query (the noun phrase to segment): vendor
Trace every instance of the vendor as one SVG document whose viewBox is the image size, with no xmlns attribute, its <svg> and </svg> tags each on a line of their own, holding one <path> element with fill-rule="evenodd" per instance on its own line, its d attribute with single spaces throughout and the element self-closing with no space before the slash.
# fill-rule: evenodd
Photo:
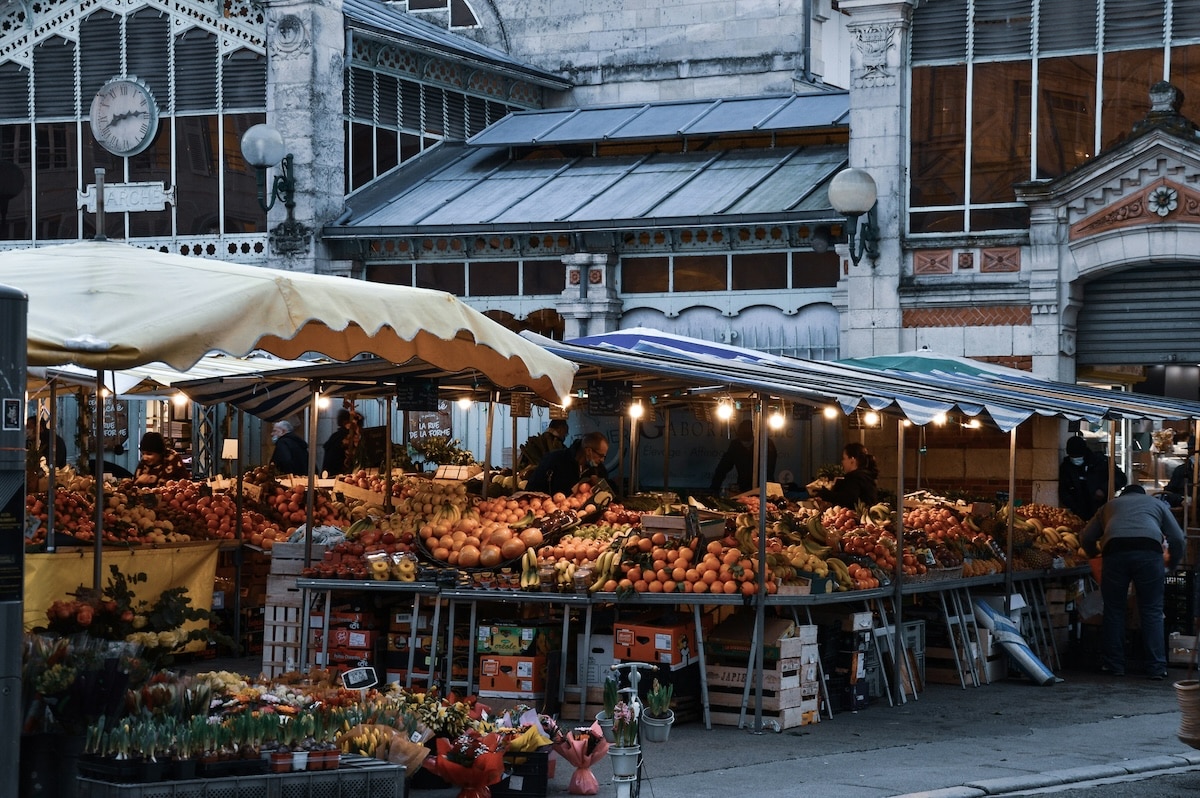
<svg viewBox="0 0 1200 798">
<path fill-rule="evenodd" d="M 1098 508 L 1108 501 L 1109 471 L 1109 461 L 1106 455 L 1093 451 L 1081 436 L 1074 435 L 1065 442 L 1066 455 L 1059 466 L 1059 504 L 1085 521 L 1090 520 Z M 1127 479 L 1122 469 L 1114 467 L 1114 489 L 1119 490 L 1127 484 Z"/>
<path fill-rule="evenodd" d="M 190 478 L 190 474 L 177 453 L 167 448 L 163 436 L 156 432 L 148 432 L 143 435 L 140 444 L 141 458 L 135 470 L 133 477 L 135 485 L 146 487 L 154 487 L 166 481 Z"/>
<path fill-rule="evenodd" d="M 582 480 L 594 477 L 600 480 L 608 481 L 608 473 L 604 463 L 609 447 L 608 441 L 603 433 L 596 431 L 587 434 L 567 448 L 554 451 L 545 455 L 531 475 L 526 485 L 527 490 L 551 494 L 561 493 L 567 495 L 571 494 L 574 486 Z"/>
<path fill-rule="evenodd" d="M 863 444 L 855 442 L 844 445 L 842 457 L 843 476 L 838 478 L 831 487 L 817 487 L 810 492 L 813 497 L 841 507 L 855 508 L 859 503 L 870 505 L 876 503 L 878 494 L 877 481 L 879 470 L 876 460 Z"/>
<path fill-rule="evenodd" d="M 323 445 L 324 453 L 321 470 L 329 476 L 348 473 L 355 454 L 352 442 L 358 439 L 358 431 L 361 426 L 362 416 L 349 408 L 342 408 L 337 414 L 337 428 Z M 307 458 L 303 469 L 307 471 Z"/>
<path fill-rule="evenodd" d="M 564 449 L 569 430 L 567 421 L 563 419 L 554 419 L 549 422 L 546 430 L 539 434 L 530 437 L 520 448 L 520 453 L 517 463 L 517 470 L 521 472 L 529 471 L 538 465 L 544 456 L 553 451 Z"/>
<path fill-rule="evenodd" d="M 724 454 L 716 466 L 710 485 L 710 492 L 719 493 L 729 472 L 735 471 L 735 485 L 738 493 L 744 493 L 754 488 L 754 431 L 753 422 L 749 419 L 744 419 L 738 426 L 735 437 L 731 440 Z M 770 481 L 775 473 L 778 455 L 774 442 L 767 439 L 767 481 Z"/>
<path fill-rule="evenodd" d="M 308 463 L 309 453 L 307 442 L 294 432 L 294 426 L 284 419 L 273 424 L 271 438 L 275 448 L 271 457 L 271 462 L 280 474 L 296 474 L 303 475 L 308 473 L 309 469 Z"/>
</svg>

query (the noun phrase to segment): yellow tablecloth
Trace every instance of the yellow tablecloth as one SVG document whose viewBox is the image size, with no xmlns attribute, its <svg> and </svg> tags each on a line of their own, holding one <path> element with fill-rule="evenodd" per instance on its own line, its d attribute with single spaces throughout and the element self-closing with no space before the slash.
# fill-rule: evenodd
<svg viewBox="0 0 1200 798">
<path fill-rule="evenodd" d="M 109 565 L 117 565 L 124 574 L 146 573 L 148 580 L 132 586 L 137 599 L 152 604 L 164 590 L 185 586 L 193 608 L 211 610 L 219 544 L 216 540 L 150 548 L 122 549 L 105 549 L 101 556 L 106 585 L 110 572 Z M 28 631 L 47 622 L 47 610 L 54 601 L 67 599 L 81 587 L 91 588 L 94 577 L 94 550 L 87 549 L 63 549 L 53 554 L 29 554 L 25 555 L 23 618 L 24 629 Z M 201 646 L 200 640 L 192 645 Z"/>
</svg>

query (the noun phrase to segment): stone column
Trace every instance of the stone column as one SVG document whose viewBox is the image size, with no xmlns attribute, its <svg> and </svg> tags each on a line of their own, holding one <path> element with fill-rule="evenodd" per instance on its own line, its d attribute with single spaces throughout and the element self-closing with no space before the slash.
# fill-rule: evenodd
<svg viewBox="0 0 1200 798">
<path fill-rule="evenodd" d="M 841 357 L 858 357 L 902 351 L 902 318 L 898 290 L 905 267 L 900 242 L 905 205 L 904 188 L 908 68 L 905 63 L 913 0 L 841 0 L 839 8 L 850 15 L 851 61 L 849 166 L 867 170 L 876 182 L 878 197 L 875 213 L 880 235 L 878 259 L 874 262 L 865 257 L 854 267 L 844 246 L 839 248 L 844 268 L 835 298 L 841 317 Z"/>
<path fill-rule="evenodd" d="M 622 305 L 615 288 L 616 274 L 616 258 L 604 253 L 599 254 L 583 252 L 563 256 L 562 261 L 566 270 L 566 287 L 556 305 L 558 311 L 565 321 L 564 335 L 567 339 L 611 331 L 618 328 Z"/>
<path fill-rule="evenodd" d="M 343 75 L 345 38 L 341 0 L 271 0 L 266 4 L 268 61 L 267 122 L 279 130 L 294 160 L 295 202 L 296 235 L 280 237 L 274 233 L 287 214 L 280 201 L 269 215 L 268 225 L 272 232 L 272 265 L 289 270 L 324 273 L 348 271 L 348 264 L 330 263 L 325 247 L 314 237 L 323 224 L 337 217 L 343 209 L 345 179 L 343 110 Z"/>
</svg>

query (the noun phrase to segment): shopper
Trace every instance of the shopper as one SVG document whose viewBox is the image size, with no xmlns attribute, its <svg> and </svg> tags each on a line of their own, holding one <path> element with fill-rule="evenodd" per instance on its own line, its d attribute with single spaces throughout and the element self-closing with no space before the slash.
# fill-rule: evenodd
<svg viewBox="0 0 1200 798">
<path fill-rule="evenodd" d="M 603 433 L 597 431 L 589 433 L 576 441 L 569 447 L 551 452 L 544 456 L 527 481 L 526 489 L 549 494 L 571 494 L 574 486 L 582 480 L 594 477 L 600 480 L 608 481 L 608 473 L 604 463 L 609 447 L 608 441 Z"/>
<path fill-rule="evenodd" d="M 355 448 L 350 442 L 357 439 L 356 430 L 361 427 L 362 416 L 348 408 L 342 408 L 337 415 L 337 428 L 323 445 L 324 454 L 322 462 L 322 471 L 330 476 L 347 473 L 351 468 Z M 307 456 L 305 456 L 304 470 L 307 471 Z"/>
<path fill-rule="evenodd" d="M 754 488 L 754 427 L 751 420 L 745 418 L 739 425 L 733 438 L 716 466 L 710 485 L 710 492 L 719 493 L 730 471 L 735 471 L 735 486 L 738 493 L 743 493 Z M 778 454 L 774 443 L 768 438 L 767 443 L 767 482 L 775 473 Z"/>
<path fill-rule="evenodd" d="M 32 452 L 35 446 L 35 433 L 37 439 L 36 443 L 38 452 L 47 464 L 51 462 L 50 443 L 53 436 L 54 442 L 54 455 L 53 460 L 56 469 L 66 467 L 67 459 L 66 444 L 62 437 L 51 432 L 48 421 L 31 415 L 27 420 L 26 432 L 27 436 L 27 449 Z"/>
<path fill-rule="evenodd" d="M 1173 470 L 1169 481 L 1160 497 L 1164 498 L 1171 506 L 1176 507 L 1181 506 L 1186 498 L 1190 497 L 1192 486 L 1194 467 L 1194 453 L 1189 452 L 1187 458 Z"/>
<path fill-rule="evenodd" d="M 180 456 L 173 450 L 169 450 L 162 435 L 156 432 L 146 432 L 140 442 L 141 459 L 135 469 L 133 476 L 135 486 L 152 487 L 169 480 L 188 479 L 190 475 Z"/>
<path fill-rule="evenodd" d="M 1089 557 L 1101 556 L 1101 595 L 1103 603 L 1101 671 L 1117 676 L 1125 674 L 1125 621 L 1129 588 L 1132 583 L 1135 593 L 1143 640 L 1148 658 L 1146 672 L 1149 679 L 1160 680 L 1166 676 L 1167 664 L 1163 612 L 1166 574 L 1181 565 L 1185 547 L 1185 536 L 1166 503 L 1148 495 L 1140 485 L 1134 484 L 1125 488 L 1118 497 L 1103 505 L 1086 526 L 1080 537 L 1081 546 Z M 1167 559 L 1164 566 L 1163 542 L 1165 538 L 1168 548 Z"/>
<path fill-rule="evenodd" d="M 521 446 L 516 468 L 520 472 L 525 472 L 537 466 L 543 457 L 550 452 L 565 448 L 565 443 L 569 430 L 566 420 L 562 419 L 552 419 L 543 433 L 532 436 Z"/>
<path fill-rule="evenodd" d="M 844 445 L 842 456 L 843 475 L 835 480 L 832 486 L 826 488 L 818 487 L 812 493 L 813 497 L 841 507 L 855 508 L 859 503 L 874 504 L 878 497 L 877 479 L 879 471 L 876 459 L 863 444 L 855 442 Z"/>
<path fill-rule="evenodd" d="M 275 447 L 270 460 L 280 474 L 307 474 L 309 468 L 308 463 L 309 453 L 307 443 L 295 433 L 293 425 L 285 420 L 276 422 L 273 426 L 271 438 Z"/>
<path fill-rule="evenodd" d="M 1069 510 L 1086 522 L 1108 500 L 1109 460 L 1105 455 L 1092 451 L 1081 436 L 1071 436 L 1066 443 L 1066 455 L 1059 465 L 1059 505 Z M 1114 490 L 1118 491 L 1128 483 L 1124 472 L 1116 467 Z"/>
</svg>

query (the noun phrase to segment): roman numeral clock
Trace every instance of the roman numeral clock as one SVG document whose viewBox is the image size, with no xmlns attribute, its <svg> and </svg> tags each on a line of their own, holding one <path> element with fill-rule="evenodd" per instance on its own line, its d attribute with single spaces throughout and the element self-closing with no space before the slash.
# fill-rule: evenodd
<svg viewBox="0 0 1200 798">
<path fill-rule="evenodd" d="M 159 109 L 148 86 L 136 77 L 117 77 L 106 82 L 97 92 L 92 101 L 90 111 L 90 125 L 95 139 L 106 149 L 117 156 L 128 157 L 139 154 L 149 146 L 157 133 L 159 118 Z"/>
</svg>

